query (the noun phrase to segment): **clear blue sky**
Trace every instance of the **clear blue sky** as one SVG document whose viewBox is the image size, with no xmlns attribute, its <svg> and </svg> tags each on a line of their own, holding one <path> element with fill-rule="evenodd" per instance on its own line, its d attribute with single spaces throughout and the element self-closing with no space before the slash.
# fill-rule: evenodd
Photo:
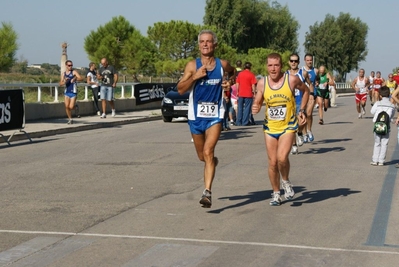
<svg viewBox="0 0 399 267">
<path fill-rule="evenodd" d="M 89 62 L 83 47 L 84 39 L 90 32 L 107 23 L 115 16 L 123 16 L 145 36 L 148 28 L 157 22 L 167 22 L 171 20 L 182 20 L 197 24 L 203 24 L 205 0 L 116 0 L 112 1 L 50 0 L 31 1 L 27 0 L 14 0 L 10 1 L 2 1 L 0 12 L 0 22 L 11 22 L 19 36 L 18 41 L 20 47 L 17 53 L 17 59 L 27 59 L 29 64 L 38 64 L 45 63 L 60 64 L 61 49 L 60 45 L 64 41 L 69 42 L 68 53 L 69 59 L 73 60 L 75 66 L 87 66 Z M 387 0 L 381 0 L 371 5 L 366 1 L 346 0 L 323 1 L 317 0 L 279 0 L 278 2 L 283 5 L 287 4 L 291 13 L 301 26 L 299 32 L 300 53 L 302 58 L 304 50 L 302 46 L 305 34 L 314 23 L 323 21 L 327 13 L 338 16 L 340 12 L 350 13 L 353 18 L 358 17 L 369 26 L 369 30 L 367 39 L 369 52 L 365 62 L 360 63 L 360 67 L 365 68 L 367 75 L 372 70 L 380 70 L 384 79 L 392 69 L 399 66 L 398 51 L 399 36 L 395 31 L 398 22 L 399 1 Z M 351 73 L 353 79 L 355 74 Z"/>
</svg>

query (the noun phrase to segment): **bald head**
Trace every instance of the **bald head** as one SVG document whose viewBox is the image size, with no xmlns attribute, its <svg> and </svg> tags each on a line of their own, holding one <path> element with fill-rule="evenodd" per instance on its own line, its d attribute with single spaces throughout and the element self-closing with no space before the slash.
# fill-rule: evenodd
<svg viewBox="0 0 399 267">
<path fill-rule="evenodd" d="M 101 61 L 101 65 L 105 67 L 108 66 L 108 62 L 107 58 L 102 58 Z"/>
</svg>

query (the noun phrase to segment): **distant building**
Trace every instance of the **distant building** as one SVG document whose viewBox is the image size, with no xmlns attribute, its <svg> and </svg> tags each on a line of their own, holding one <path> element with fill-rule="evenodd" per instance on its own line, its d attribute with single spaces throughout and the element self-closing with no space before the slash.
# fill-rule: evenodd
<svg viewBox="0 0 399 267">
<path fill-rule="evenodd" d="M 59 68 L 59 65 L 55 64 L 43 63 L 41 64 L 33 64 L 26 66 L 29 68 L 36 68 L 40 69 L 43 67 L 40 67 L 44 64 L 47 64 L 48 67 L 57 68 Z"/>
<path fill-rule="evenodd" d="M 42 64 L 32 64 L 27 66 L 29 68 L 36 68 L 40 69 Z"/>
<path fill-rule="evenodd" d="M 75 69 L 77 70 L 86 71 L 86 72 L 90 70 L 89 69 L 88 67 L 76 67 Z"/>
</svg>

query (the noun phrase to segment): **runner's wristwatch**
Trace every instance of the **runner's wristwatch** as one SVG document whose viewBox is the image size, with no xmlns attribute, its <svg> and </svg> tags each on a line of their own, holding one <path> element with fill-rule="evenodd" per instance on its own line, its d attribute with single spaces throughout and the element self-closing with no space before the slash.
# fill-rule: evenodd
<svg viewBox="0 0 399 267">
<path fill-rule="evenodd" d="M 300 109 L 299 112 L 304 114 L 305 116 L 306 117 L 307 117 L 306 110 L 304 109 Z"/>
</svg>

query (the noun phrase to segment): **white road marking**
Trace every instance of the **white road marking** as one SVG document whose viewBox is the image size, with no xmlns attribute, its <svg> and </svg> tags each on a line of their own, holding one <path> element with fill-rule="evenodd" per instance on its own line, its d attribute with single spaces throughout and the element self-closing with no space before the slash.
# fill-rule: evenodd
<svg viewBox="0 0 399 267">
<path fill-rule="evenodd" d="M 320 250 L 334 252 L 332 251 L 339 252 L 364 253 L 378 254 L 382 254 L 399 255 L 399 252 L 392 251 L 372 250 L 350 249 L 338 248 L 320 247 L 297 245 L 283 244 L 271 243 L 255 242 L 235 241 L 213 240 L 202 239 L 182 238 L 147 236 L 125 235 L 110 234 L 90 233 L 57 232 L 35 231 L 9 230 L 0 230 L 0 233 L 32 234 L 52 235 L 75 236 L 82 236 L 114 238 L 142 239 L 154 240 L 177 241 L 185 242 L 206 243 L 219 244 L 234 245 L 257 246 L 271 247 L 290 248 L 298 249 L 315 250 Z"/>
</svg>

